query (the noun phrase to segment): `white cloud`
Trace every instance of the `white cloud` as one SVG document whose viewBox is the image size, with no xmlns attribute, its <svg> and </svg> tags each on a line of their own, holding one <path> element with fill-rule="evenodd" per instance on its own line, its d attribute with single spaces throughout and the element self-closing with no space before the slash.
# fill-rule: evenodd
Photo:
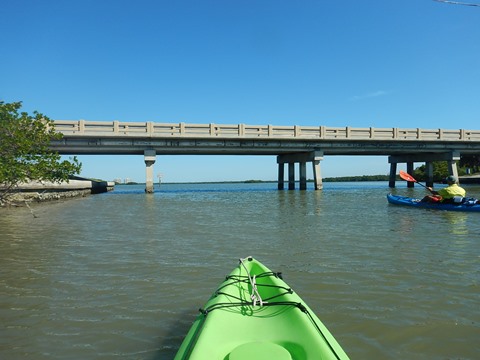
<svg viewBox="0 0 480 360">
<path fill-rule="evenodd" d="M 350 98 L 351 101 L 356 101 L 365 99 L 378 97 L 383 96 L 388 94 L 390 92 L 383 90 L 379 90 L 377 91 L 376 91 L 360 95 L 356 95 Z"/>
</svg>

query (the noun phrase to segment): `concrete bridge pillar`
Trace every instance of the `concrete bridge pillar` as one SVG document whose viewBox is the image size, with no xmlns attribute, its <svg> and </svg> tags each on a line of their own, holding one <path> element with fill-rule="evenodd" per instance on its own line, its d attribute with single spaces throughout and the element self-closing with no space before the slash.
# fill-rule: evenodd
<svg viewBox="0 0 480 360">
<path fill-rule="evenodd" d="M 314 179 L 314 189 L 317 190 L 322 190 L 323 188 L 323 183 L 321 175 L 320 162 L 323 158 L 323 152 L 321 151 L 315 151 L 313 154 L 313 158 L 312 162 Z"/>
<path fill-rule="evenodd" d="M 307 183 L 306 166 L 306 162 L 300 162 L 299 164 L 300 182 L 300 190 L 306 190 L 307 188 Z"/>
<path fill-rule="evenodd" d="M 414 168 L 414 162 L 409 161 L 408 163 L 407 161 L 407 173 L 411 175 L 413 174 Z M 407 188 L 413 188 L 415 183 L 410 181 L 408 182 L 407 183 Z"/>
<path fill-rule="evenodd" d="M 390 165 L 389 185 L 390 188 L 395 188 L 396 176 L 397 168 L 397 164 L 396 162 L 392 162 Z"/>
<path fill-rule="evenodd" d="M 400 163 L 407 163 L 407 172 L 411 175 L 413 174 L 415 162 L 425 162 L 426 172 L 426 185 L 432 187 L 433 185 L 433 162 L 438 161 L 446 161 L 448 164 L 448 168 L 449 174 L 458 177 L 457 163 L 460 159 L 460 152 L 454 150 L 443 153 L 421 153 L 417 154 L 395 155 L 389 156 L 388 160 L 391 165 L 390 170 L 389 186 L 394 189 L 395 183 L 397 164 Z M 414 186 L 414 182 L 408 182 L 406 186 L 410 188 Z"/>
<path fill-rule="evenodd" d="M 156 160 L 156 151 L 154 150 L 149 149 L 144 151 L 144 159 L 146 166 L 146 185 L 145 192 L 148 193 L 153 193 L 154 191 L 154 175 L 153 166 Z"/>
<path fill-rule="evenodd" d="M 290 190 L 294 190 L 295 188 L 295 163 L 293 162 L 289 162 L 288 165 L 288 189 Z"/>
<path fill-rule="evenodd" d="M 433 162 L 429 161 L 428 160 L 425 164 L 426 172 L 426 186 L 429 187 L 433 187 Z"/>
<path fill-rule="evenodd" d="M 278 190 L 284 190 L 284 171 L 284 163 L 279 163 L 278 166 Z"/>
<path fill-rule="evenodd" d="M 458 180 L 458 171 L 456 163 L 457 159 L 452 159 L 448 161 L 448 166 L 449 174 L 455 176 Z M 458 154 L 458 161 L 460 157 Z"/>
<path fill-rule="evenodd" d="M 310 152 L 280 155 L 277 157 L 278 169 L 278 190 L 284 190 L 284 168 L 285 164 L 288 164 L 288 190 L 295 190 L 295 164 L 299 162 L 299 174 L 300 190 L 307 190 L 307 171 L 306 164 L 311 161 L 313 166 L 314 182 L 315 190 L 321 190 L 323 187 L 320 169 L 320 162 L 323 158 L 323 151 L 314 151 Z"/>
</svg>

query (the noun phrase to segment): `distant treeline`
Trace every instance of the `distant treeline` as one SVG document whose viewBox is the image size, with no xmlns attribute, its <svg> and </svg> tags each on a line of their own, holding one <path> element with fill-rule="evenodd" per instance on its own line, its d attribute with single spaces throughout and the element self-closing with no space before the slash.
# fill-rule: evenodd
<svg viewBox="0 0 480 360">
<path fill-rule="evenodd" d="M 334 177 L 329 177 L 321 179 L 325 182 L 351 182 L 374 181 L 389 181 L 389 175 L 362 175 L 360 176 L 356 176 Z M 246 180 L 245 183 L 254 183 L 273 182 L 277 182 L 273 180 L 269 181 L 255 180 Z M 307 182 L 313 182 L 313 179 L 308 179 Z M 397 179 L 401 179 L 398 177 L 397 175 Z"/>
<path fill-rule="evenodd" d="M 389 181 L 389 175 L 363 175 L 361 176 L 356 176 L 334 177 L 329 177 L 321 179 L 325 182 L 351 182 L 374 181 Z M 205 184 L 226 183 L 224 184 L 233 183 L 276 183 L 276 180 L 263 180 L 249 179 L 251 180 L 235 181 L 228 181 L 194 182 L 172 182 L 168 184 L 188 184 L 192 183 L 201 184 Z M 127 183 L 117 183 L 117 185 L 141 185 L 146 183 L 129 182 Z M 313 179 L 308 179 L 307 182 L 313 182 Z M 397 180 L 400 179 L 397 175 Z M 295 181 L 298 182 L 298 180 Z"/>
<path fill-rule="evenodd" d="M 354 176 L 336 177 L 332 177 L 324 178 L 323 181 L 326 182 L 351 182 L 372 181 L 389 181 L 389 176 L 387 175 L 364 175 L 360 176 Z"/>
</svg>

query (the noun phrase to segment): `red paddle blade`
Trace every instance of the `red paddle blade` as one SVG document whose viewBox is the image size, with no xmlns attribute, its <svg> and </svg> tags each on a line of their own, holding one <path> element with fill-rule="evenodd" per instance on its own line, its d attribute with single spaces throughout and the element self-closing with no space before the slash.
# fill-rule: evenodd
<svg viewBox="0 0 480 360">
<path fill-rule="evenodd" d="M 400 177 L 405 180 L 408 181 L 413 182 L 417 182 L 415 178 L 409 174 L 404 171 L 400 170 L 399 173 Z"/>
</svg>

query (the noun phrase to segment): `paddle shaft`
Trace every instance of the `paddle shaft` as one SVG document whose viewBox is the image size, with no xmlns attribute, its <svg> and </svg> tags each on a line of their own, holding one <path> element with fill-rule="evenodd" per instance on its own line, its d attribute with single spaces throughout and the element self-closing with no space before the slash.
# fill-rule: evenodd
<svg viewBox="0 0 480 360">
<path fill-rule="evenodd" d="M 434 194 L 434 191 L 430 189 L 430 188 L 423 184 L 417 181 L 414 177 L 407 173 L 402 171 L 400 171 L 400 177 L 405 180 L 407 181 L 414 182 L 422 186 L 427 189 L 427 190 L 433 194 Z"/>
<path fill-rule="evenodd" d="M 425 185 L 415 180 L 416 183 L 422 186 L 431 192 L 433 191 L 431 190 Z"/>
</svg>

